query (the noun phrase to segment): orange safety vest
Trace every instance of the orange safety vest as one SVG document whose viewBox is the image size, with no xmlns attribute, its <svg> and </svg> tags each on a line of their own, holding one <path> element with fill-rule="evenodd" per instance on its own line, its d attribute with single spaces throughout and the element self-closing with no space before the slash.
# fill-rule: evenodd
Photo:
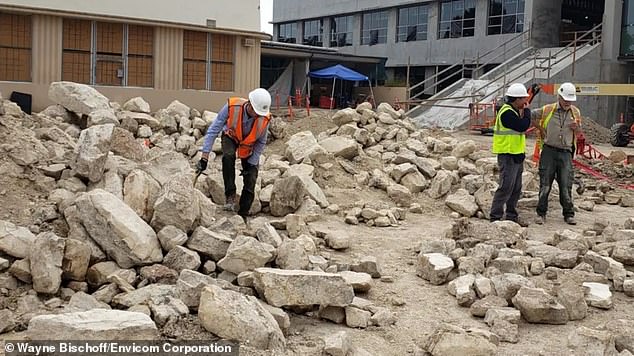
<svg viewBox="0 0 634 356">
<path fill-rule="evenodd" d="M 247 115 L 245 107 L 246 99 L 235 97 L 228 98 L 228 116 L 225 133 L 228 136 L 238 143 L 237 156 L 241 159 L 245 159 L 252 155 L 253 146 L 259 137 L 260 137 L 264 134 L 270 120 L 270 114 L 266 116 L 257 116 L 254 120 L 251 130 L 245 137 L 242 131 L 242 123 L 243 115 Z"/>
</svg>

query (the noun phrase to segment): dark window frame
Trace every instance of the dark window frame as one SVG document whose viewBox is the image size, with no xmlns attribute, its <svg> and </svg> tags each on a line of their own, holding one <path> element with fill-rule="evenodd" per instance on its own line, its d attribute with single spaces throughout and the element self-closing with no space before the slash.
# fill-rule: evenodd
<svg viewBox="0 0 634 356">
<path fill-rule="evenodd" d="M 0 26 L 0 81 L 23 82 L 32 82 L 32 75 L 33 25 L 32 16 L 12 13 L 2 12 L 0 15 L 3 20 Z"/>
<path fill-rule="evenodd" d="M 429 6 L 428 4 L 414 6 L 404 7 L 398 9 L 396 38 L 396 42 L 403 42 L 427 40 L 429 17 Z M 414 23 L 412 25 L 412 19 Z"/>
<path fill-rule="evenodd" d="M 520 33 L 524 31 L 525 5 L 525 0 L 489 0 L 488 5 L 487 30 L 487 35 L 509 34 L 516 33 Z"/>
<path fill-rule="evenodd" d="M 302 43 L 306 45 L 316 46 L 321 47 L 323 46 L 323 19 L 314 19 L 310 20 L 305 20 L 303 23 L 303 39 Z"/>
<path fill-rule="evenodd" d="M 235 86 L 236 38 L 232 35 L 225 35 L 199 31 L 184 30 L 183 53 L 183 68 L 182 89 L 230 92 L 234 90 Z M 221 75 L 229 77 L 216 80 L 214 78 Z M 204 81 L 199 77 L 204 75 Z"/>
<path fill-rule="evenodd" d="M 291 43 L 297 43 L 297 22 L 289 22 L 287 23 L 280 23 L 278 26 L 278 42 Z"/>
<path fill-rule="evenodd" d="M 469 37 L 475 36 L 476 0 L 444 0 L 439 3 L 440 9 L 438 39 L 443 39 Z"/>
<path fill-rule="evenodd" d="M 354 15 L 347 15 L 345 16 L 339 16 L 331 18 L 331 26 L 330 47 L 338 47 L 353 46 Z M 342 26 L 345 26 L 345 28 L 341 29 Z"/>
<path fill-rule="evenodd" d="M 388 10 L 380 10 L 376 11 L 366 12 L 362 13 L 361 30 L 361 45 L 368 45 L 383 44 L 387 43 L 387 34 L 389 23 L 389 14 Z"/>
<path fill-rule="evenodd" d="M 92 85 L 122 87 L 154 87 L 154 60 L 155 32 L 154 27 L 116 22 L 89 20 L 67 17 L 63 18 L 62 42 L 62 79 Z M 140 33 L 144 31 L 149 33 L 150 39 Z M 149 69 L 141 64 L 149 60 Z M 134 34 L 139 36 L 130 36 L 130 29 L 134 28 Z M 69 31 L 79 31 L 79 33 L 73 33 Z M 135 85 L 130 85 L 131 80 Z"/>
</svg>

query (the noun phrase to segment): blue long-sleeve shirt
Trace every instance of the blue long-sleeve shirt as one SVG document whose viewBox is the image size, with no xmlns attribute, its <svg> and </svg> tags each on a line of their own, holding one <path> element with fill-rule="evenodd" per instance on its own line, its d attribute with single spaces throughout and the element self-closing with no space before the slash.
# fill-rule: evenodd
<svg viewBox="0 0 634 356">
<path fill-rule="evenodd" d="M 523 132 L 527 131 L 530 126 L 531 122 L 531 113 L 530 109 L 526 108 L 523 111 L 523 115 L 519 118 L 517 113 L 513 107 L 513 110 L 509 110 L 505 112 L 501 115 L 501 122 L 503 126 L 509 129 L 519 132 Z"/>
<path fill-rule="evenodd" d="M 221 131 L 227 131 L 228 109 L 228 104 L 225 104 L 222 109 L 218 112 L 217 116 L 213 123 L 209 127 L 207 131 L 202 150 L 203 153 L 209 153 L 216 138 Z M 248 163 L 255 166 L 259 164 L 260 157 L 266 145 L 268 133 L 268 127 L 261 136 L 257 138 L 257 139 L 253 146 L 253 150 L 251 155 L 247 160 Z M 246 110 L 242 110 L 245 115 L 242 121 L 242 132 L 247 133 L 250 131 L 256 118 L 249 116 Z"/>
</svg>

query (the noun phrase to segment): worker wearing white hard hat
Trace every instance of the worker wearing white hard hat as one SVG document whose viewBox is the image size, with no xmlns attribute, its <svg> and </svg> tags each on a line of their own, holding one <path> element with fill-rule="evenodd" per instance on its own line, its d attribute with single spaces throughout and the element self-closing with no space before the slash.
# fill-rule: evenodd
<svg viewBox="0 0 634 356">
<path fill-rule="evenodd" d="M 522 183 L 523 163 L 525 159 L 525 132 L 530 126 L 530 110 L 528 109 L 529 95 L 525 86 L 519 82 L 510 85 L 505 93 L 505 103 L 497 112 L 494 129 L 492 152 L 497 154 L 497 161 L 500 169 L 499 178 L 499 186 L 494 195 L 489 218 L 492 222 L 504 219 L 513 221 L 522 225 L 526 225 L 525 220 L 520 219 L 516 207 L 521 193 Z"/>
<path fill-rule="evenodd" d="M 262 88 L 258 88 L 248 93 L 248 99 L 232 96 L 219 112 L 213 124 L 209 126 L 203 145 L 201 158 L 197 165 L 197 171 L 202 172 L 207 168 L 210 151 L 217 136 L 222 132 L 221 140 L 222 152 L 222 167 L 225 195 L 224 210 L 235 210 L 236 204 L 235 165 L 236 157 L 241 159 L 242 173 L 244 183 L 238 206 L 237 212 L 246 222 L 255 194 L 255 186 L 258 174 L 258 167 L 261 155 L 267 142 L 268 125 L 271 118 L 270 113 L 271 97 L 268 91 Z"/>
<path fill-rule="evenodd" d="M 541 154 L 539 160 L 540 188 L 538 205 L 536 210 L 537 214 L 537 224 L 545 224 L 548 207 L 548 199 L 553 181 L 557 180 L 564 221 L 571 225 L 577 225 L 574 217 L 575 213 L 572 198 L 572 186 L 574 179 L 573 163 L 572 159 L 576 149 L 576 137 L 581 134 L 581 114 L 579 109 L 572 104 L 577 101 L 576 88 L 574 84 L 568 82 L 563 84 L 557 89 L 558 101 L 532 111 L 532 120 L 539 133 L 542 146 Z"/>
</svg>

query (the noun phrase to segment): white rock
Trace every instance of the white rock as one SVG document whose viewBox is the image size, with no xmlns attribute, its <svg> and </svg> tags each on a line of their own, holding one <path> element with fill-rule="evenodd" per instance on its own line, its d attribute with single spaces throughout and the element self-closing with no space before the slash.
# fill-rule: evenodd
<svg viewBox="0 0 634 356">
<path fill-rule="evenodd" d="M 10 222 L 6 221 L 0 220 L 0 251 L 17 258 L 24 258 L 28 257 L 32 246 L 37 237 L 26 228 L 17 226 Z"/>
<path fill-rule="evenodd" d="M 126 110 L 134 112 L 147 113 L 149 114 L 151 112 L 149 103 L 148 103 L 141 97 L 136 97 L 129 100 L 123 105 L 123 109 Z"/>
<path fill-rule="evenodd" d="M 74 157 L 70 163 L 71 167 L 75 173 L 90 180 L 92 182 L 96 182 L 100 181 L 103 175 L 110 148 L 114 127 L 112 124 L 94 126 L 82 131 L 74 153 Z"/>
<path fill-rule="evenodd" d="M 41 315 L 33 317 L 29 323 L 27 333 L 30 339 L 37 340 L 49 340 L 53 339 L 66 340 L 129 340 L 132 334 L 136 340 L 152 340 L 159 336 L 156 326 L 149 316 L 141 313 L 116 310 L 93 309 L 85 312 L 78 312 L 56 315 Z"/>
<path fill-rule="evenodd" d="M 586 290 L 586 301 L 588 305 L 603 309 L 611 309 L 613 305 L 612 294 L 608 285 L 599 283 L 589 282 L 584 282 L 583 286 Z"/>
<path fill-rule="evenodd" d="M 445 204 L 455 211 L 467 217 L 472 217 L 479 209 L 474 197 L 468 193 L 465 189 L 459 189 L 453 194 L 449 194 L 446 199 Z"/>
<path fill-rule="evenodd" d="M 418 265 L 417 274 L 424 279 L 429 281 L 431 284 L 438 285 L 445 283 L 449 274 L 454 267 L 454 264 L 452 259 L 439 253 L 430 253 L 428 254 L 419 254 L 418 259 Z"/>
<path fill-rule="evenodd" d="M 61 105 L 67 109 L 78 114 L 83 114 L 87 115 L 98 109 L 110 109 L 109 100 L 92 87 L 84 84 L 63 81 L 61 82 L 55 82 L 51 83 L 48 93 L 49 98 L 54 102 Z"/>
</svg>

